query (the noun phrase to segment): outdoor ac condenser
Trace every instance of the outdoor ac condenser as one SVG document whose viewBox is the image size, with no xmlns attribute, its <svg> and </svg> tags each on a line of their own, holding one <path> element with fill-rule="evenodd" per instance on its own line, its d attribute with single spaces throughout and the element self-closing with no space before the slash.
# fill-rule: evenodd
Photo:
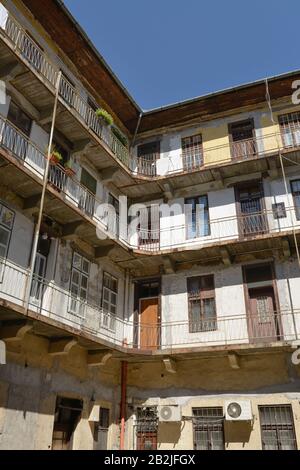
<svg viewBox="0 0 300 470">
<path fill-rule="evenodd" d="M 159 407 L 159 421 L 162 422 L 180 422 L 182 417 L 181 414 L 181 410 L 180 406 L 172 405 L 164 405 Z"/>
<path fill-rule="evenodd" d="M 225 419 L 229 421 L 251 421 L 253 417 L 252 412 L 251 405 L 251 401 L 249 400 L 233 400 L 225 402 Z"/>
</svg>

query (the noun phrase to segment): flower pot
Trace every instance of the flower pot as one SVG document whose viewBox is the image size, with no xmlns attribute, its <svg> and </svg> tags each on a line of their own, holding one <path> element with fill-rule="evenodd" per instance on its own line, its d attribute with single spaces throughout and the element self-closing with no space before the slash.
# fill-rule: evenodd
<svg viewBox="0 0 300 470">
<path fill-rule="evenodd" d="M 59 162 L 60 161 L 58 157 L 57 156 L 52 154 L 50 158 L 50 164 L 53 165 L 57 165 Z"/>
<path fill-rule="evenodd" d="M 66 169 L 65 167 L 65 172 L 67 176 L 71 177 L 75 176 L 76 172 L 71 168 L 67 167 Z"/>
</svg>

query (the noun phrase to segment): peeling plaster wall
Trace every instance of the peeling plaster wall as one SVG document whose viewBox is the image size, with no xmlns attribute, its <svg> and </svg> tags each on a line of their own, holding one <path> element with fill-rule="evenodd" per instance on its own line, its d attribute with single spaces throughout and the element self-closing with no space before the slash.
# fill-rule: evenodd
<svg viewBox="0 0 300 470">
<path fill-rule="evenodd" d="M 221 356 L 217 358 L 190 358 L 176 363 L 176 374 L 167 373 L 162 363 L 132 364 L 129 369 L 128 384 L 128 400 L 127 441 L 128 448 L 132 449 L 136 447 L 134 428 L 136 416 L 135 412 L 136 406 L 180 405 L 183 418 L 180 423 L 158 423 L 158 450 L 170 449 L 168 450 L 193 449 L 193 430 L 192 423 L 189 419 L 192 415 L 192 409 L 200 407 L 224 407 L 226 401 L 250 400 L 253 416 L 253 423 L 243 422 L 231 423 L 226 420 L 224 429 L 225 439 L 225 449 L 230 450 L 262 449 L 258 405 L 292 405 L 297 442 L 299 449 L 300 441 L 300 368 L 291 364 L 290 353 L 281 353 L 269 354 L 254 354 L 239 357 L 240 369 L 236 370 L 231 369 L 227 358 Z M 273 367 L 276 362 L 276 371 Z"/>
<path fill-rule="evenodd" d="M 71 448 L 84 450 L 93 449 L 93 438 L 94 424 L 89 419 L 94 404 L 110 408 L 109 448 L 116 448 L 118 444 L 118 435 L 119 371 L 119 366 L 118 362 L 111 360 L 108 365 L 101 368 L 88 368 L 86 362 L 86 352 L 78 346 L 74 347 L 66 357 L 53 357 L 48 354 L 48 340 L 27 335 L 21 344 L 10 347 L 8 353 L 8 363 L 0 368 L 0 449 L 42 449 L 46 450 L 51 448 L 56 396 L 83 399 L 83 410 L 81 419 L 75 430 Z"/>
</svg>

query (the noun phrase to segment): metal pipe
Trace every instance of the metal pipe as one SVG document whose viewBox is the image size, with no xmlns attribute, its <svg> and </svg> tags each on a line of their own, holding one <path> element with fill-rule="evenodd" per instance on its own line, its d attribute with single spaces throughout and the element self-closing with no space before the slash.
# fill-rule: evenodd
<svg viewBox="0 0 300 470">
<path fill-rule="evenodd" d="M 121 364 L 121 393 L 120 414 L 120 422 L 121 426 L 120 435 L 120 450 L 125 450 L 125 434 L 126 412 L 126 407 L 127 385 L 127 376 L 128 364 L 126 361 L 122 361 Z"/>
<path fill-rule="evenodd" d="M 38 242 L 40 231 L 41 225 L 44 206 L 45 195 L 48 181 L 48 177 L 50 162 L 54 131 L 57 111 L 59 91 L 60 87 L 60 82 L 62 74 L 60 70 L 57 77 L 55 99 L 54 103 L 52 121 L 48 147 L 46 164 L 41 197 L 38 218 L 35 229 L 34 240 L 32 249 L 30 265 L 29 270 L 29 275 L 27 285 L 27 290 L 25 298 L 25 309 L 27 312 L 29 307 L 30 295 L 31 289 L 33 276 L 37 253 Z"/>
</svg>

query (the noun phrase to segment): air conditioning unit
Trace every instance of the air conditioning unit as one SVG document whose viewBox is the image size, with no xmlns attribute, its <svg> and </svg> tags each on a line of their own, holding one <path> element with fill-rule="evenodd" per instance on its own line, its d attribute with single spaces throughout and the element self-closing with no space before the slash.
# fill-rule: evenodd
<svg viewBox="0 0 300 470">
<path fill-rule="evenodd" d="M 251 405 L 251 401 L 249 400 L 238 400 L 236 401 L 233 400 L 225 402 L 225 419 L 229 421 L 251 421 L 253 417 L 252 412 Z"/>
<path fill-rule="evenodd" d="M 172 405 L 163 405 L 159 407 L 159 421 L 162 422 L 180 422 L 182 417 L 181 414 L 181 408 L 180 406 Z"/>
</svg>

